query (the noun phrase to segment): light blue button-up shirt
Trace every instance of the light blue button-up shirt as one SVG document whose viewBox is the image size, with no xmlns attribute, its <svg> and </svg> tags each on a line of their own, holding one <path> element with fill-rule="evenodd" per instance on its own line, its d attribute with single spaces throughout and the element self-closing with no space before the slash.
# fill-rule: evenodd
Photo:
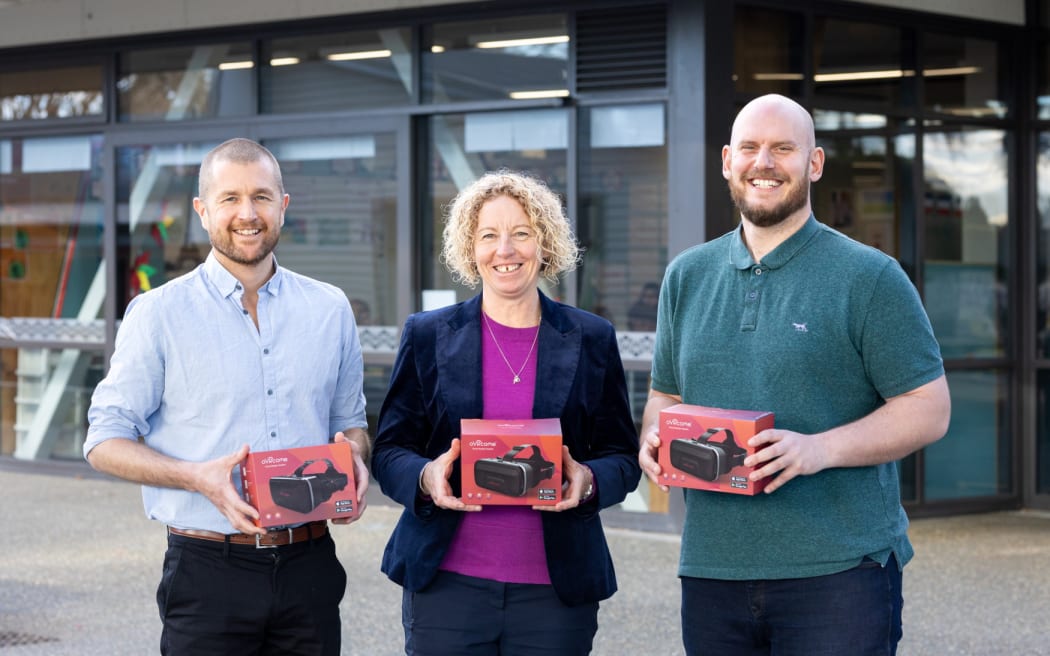
<svg viewBox="0 0 1050 656">
<path fill-rule="evenodd" d="M 324 444 L 339 430 L 366 427 L 361 346 L 350 306 L 342 290 L 279 267 L 258 293 L 258 329 L 242 304 L 243 286 L 211 255 L 195 270 L 135 298 L 130 302 L 118 334 L 109 373 L 94 391 L 88 417 L 90 424 L 84 448 L 85 457 L 102 440 L 143 438 L 148 446 L 163 454 L 184 460 L 201 462 L 232 453 L 246 443 L 255 451 Z M 142 486 L 146 516 L 172 526 L 235 533 L 227 519 L 201 494 L 176 489 Z"/>
</svg>

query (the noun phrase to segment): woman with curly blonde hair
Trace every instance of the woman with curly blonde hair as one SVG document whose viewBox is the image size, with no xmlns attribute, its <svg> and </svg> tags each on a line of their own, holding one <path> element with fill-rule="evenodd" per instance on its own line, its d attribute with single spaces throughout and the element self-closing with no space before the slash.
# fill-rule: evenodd
<svg viewBox="0 0 1050 656">
<path fill-rule="evenodd" d="M 576 267 L 580 252 L 557 196 L 539 180 L 518 172 L 500 171 L 486 174 L 460 192 L 449 207 L 443 235 L 443 260 L 455 279 L 473 288 L 481 284 L 481 293 L 462 303 L 413 315 L 406 321 L 387 396 L 380 412 L 372 464 L 373 474 L 386 494 L 405 508 L 383 556 L 383 571 L 402 587 L 405 653 L 414 656 L 460 654 L 512 655 L 521 654 L 589 654 L 597 626 L 598 603 L 616 592 L 615 576 L 598 511 L 621 502 L 638 483 L 637 436 L 629 407 L 624 374 L 613 327 L 606 319 L 549 299 L 539 288 L 540 277 L 556 284 L 559 275 Z M 506 420 L 560 418 L 562 433 L 562 500 L 555 506 L 477 505 L 477 500 L 461 498 L 460 420 L 474 418 Z"/>
</svg>

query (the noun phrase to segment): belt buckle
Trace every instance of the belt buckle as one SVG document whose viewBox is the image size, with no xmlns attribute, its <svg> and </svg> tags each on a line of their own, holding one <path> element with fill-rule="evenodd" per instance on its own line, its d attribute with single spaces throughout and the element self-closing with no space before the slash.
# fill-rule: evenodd
<svg viewBox="0 0 1050 656">
<path fill-rule="evenodd" d="M 262 544 L 260 540 L 262 536 L 259 534 L 255 534 L 255 549 L 272 549 L 283 545 L 273 544 Z M 293 544 L 293 528 L 289 527 L 285 529 L 288 534 L 288 540 L 287 544 Z M 277 533 L 277 531 L 270 531 L 267 535 L 270 533 Z"/>
</svg>

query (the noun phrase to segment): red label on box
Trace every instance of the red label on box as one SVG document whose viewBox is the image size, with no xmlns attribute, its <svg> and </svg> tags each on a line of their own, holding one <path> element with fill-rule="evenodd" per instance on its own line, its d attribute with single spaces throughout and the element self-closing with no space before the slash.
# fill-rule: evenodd
<svg viewBox="0 0 1050 656">
<path fill-rule="evenodd" d="M 461 460 L 462 502 L 472 505 L 553 505 L 561 501 L 562 483 L 561 452 L 562 442 L 560 419 L 495 420 L 467 419 L 461 421 Z"/>
<path fill-rule="evenodd" d="M 758 432 L 774 427 L 774 413 L 716 408 L 684 404 L 678 404 L 660 411 L 659 434 L 661 442 L 658 452 L 658 462 L 661 468 L 660 482 L 665 485 L 749 495 L 761 492 L 770 479 L 764 478 L 753 482 L 747 479 L 753 468 L 743 466 L 743 460 L 755 450 L 747 446 L 747 441 Z"/>
<path fill-rule="evenodd" d="M 241 467 L 243 492 L 246 500 L 260 512 L 256 525 L 265 528 L 295 524 L 324 519 L 356 517 L 359 512 L 351 448 L 348 442 L 336 442 L 323 445 L 249 453 Z"/>
</svg>

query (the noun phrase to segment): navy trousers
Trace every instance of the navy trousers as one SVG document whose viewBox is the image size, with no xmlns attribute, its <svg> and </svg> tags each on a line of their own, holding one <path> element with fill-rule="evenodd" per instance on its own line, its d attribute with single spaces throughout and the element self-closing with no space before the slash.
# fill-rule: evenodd
<svg viewBox="0 0 1050 656">
<path fill-rule="evenodd" d="M 571 607 L 561 602 L 550 585 L 504 583 L 441 571 L 432 583 L 420 592 L 403 592 L 402 617 L 406 640 L 405 653 L 409 656 L 575 656 L 589 654 L 597 627 L 598 602 Z"/>
<path fill-rule="evenodd" d="M 884 568 L 869 558 L 853 569 L 831 575 L 797 579 L 745 581 L 730 581 L 682 577 L 682 633 L 686 653 L 690 656 L 715 655 L 760 656 L 893 656 L 902 635 L 902 575 L 896 560 L 892 556 Z"/>
</svg>

